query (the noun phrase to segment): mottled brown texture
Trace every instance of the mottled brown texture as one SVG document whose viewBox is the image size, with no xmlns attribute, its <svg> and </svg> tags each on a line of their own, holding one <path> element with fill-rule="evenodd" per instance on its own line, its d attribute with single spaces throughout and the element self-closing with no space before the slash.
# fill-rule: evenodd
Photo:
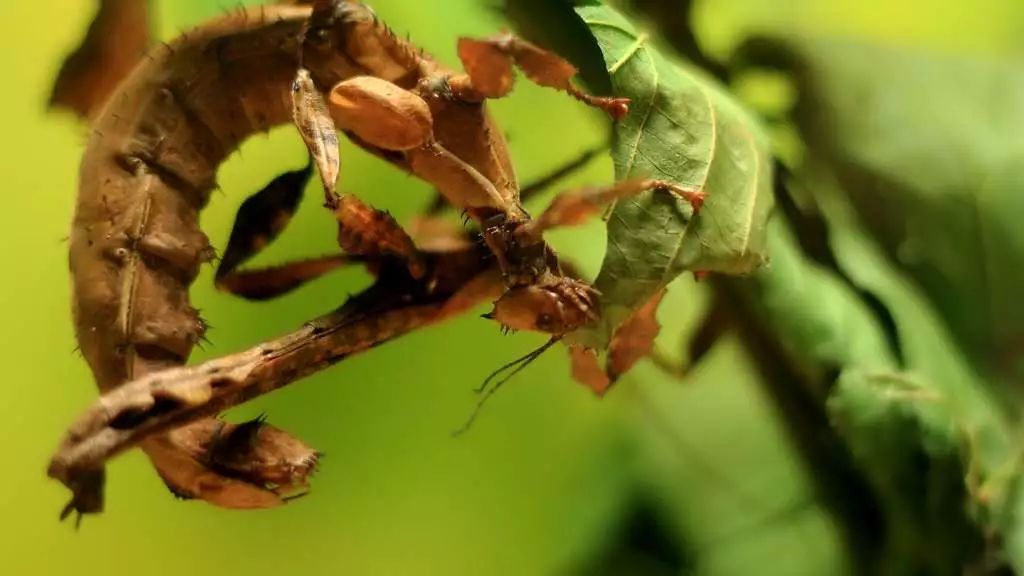
<svg viewBox="0 0 1024 576">
<path fill-rule="evenodd" d="M 339 142 L 335 126 L 323 95 L 313 81 L 307 69 L 299 68 L 292 85 L 292 118 L 305 144 L 321 178 L 323 187 L 326 207 L 333 208 L 337 206 L 337 198 L 335 188 L 340 171 L 340 159 Z"/>
<path fill-rule="evenodd" d="M 338 243 L 347 254 L 361 256 L 376 256 L 385 255 L 398 257 L 407 264 L 410 274 L 415 278 L 420 278 L 424 273 L 424 265 L 421 257 L 411 238 L 390 214 L 370 207 L 353 195 L 345 195 L 340 198 L 334 214 L 339 222 Z"/>
<path fill-rule="evenodd" d="M 241 352 L 189 367 L 181 367 L 146 375 L 106 393 L 70 427 L 49 468 L 49 474 L 74 489 L 77 501 L 94 502 L 100 489 L 93 474 L 107 459 L 138 444 L 178 465 L 161 471 L 172 485 L 203 492 L 209 502 L 236 507 L 265 507 L 279 504 L 296 489 L 304 488 L 316 461 L 316 452 L 281 431 L 263 424 L 242 428 L 212 420 L 211 416 L 261 394 L 265 394 L 400 335 L 462 313 L 500 291 L 502 281 L 481 249 L 472 243 L 462 250 L 428 255 L 427 272 L 422 279 L 412 279 L 402 262 L 383 257 L 377 264 L 378 281 L 339 310 L 310 322 L 292 333 Z M 187 473 L 192 462 L 204 465 L 203 474 Z"/>
<path fill-rule="evenodd" d="M 80 346 L 101 390 L 108 391 L 133 378 L 183 364 L 205 327 L 189 300 L 188 289 L 202 264 L 213 257 L 209 242 L 198 226 L 198 211 L 205 205 L 219 164 L 249 135 L 291 120 L 290 88 L 298 66 L 301 32 L 311 13 L 308 7 L 266 6 L 236 11 L 155 49 L 117 90 L 97 120 L 82 161 L 79 195 L 72 227 L 70 256 L 75 323 Z M 391 74 L 396 55 L 400 59 L 415 52 L 396 39 L 365 7 L 347 2 L 318 6 L 320 27 L 336 37 L 348 39 L 343 51 L 306 46 L 305 65 L 326 86 L 356 75 Z M 174 492 L 185 497 L 199 497 L 221 505 L 249 507 L 253 486 L 242 479 L 225 476 L 189 455 L 202 430 L 181 430 L 145 441 L 143 447 Z M 82 512 L 100 511 L 101 501 L 72 502 Z M 89 484 L 102 486 L 102 470 L 94 470 Z"/>
<path fill-rule="evenodd" d="M 188 290 L 201 265 L 213 258 L 209 242 L 198 226 L 198 213 L 206 203 L 219 165 L 249 135 L 294 119 L 314 153 L 332 209 L 338 162 L 333 124 L 323 105 L 322 94 L 342 81 L 373 76 L 378 95 L 397 105 L 389 110 L 431 133 L 419 146 L 399 151 L 410 142 L 390 140 L 362 126 L 351 126 L 347 134 L 358 144 L 432 184 L 482 226 L 506 289 L 505 309 L 515 309 L 521 326 L 560 335 L 596 318 L 596 298 L 587 284 L 563 275 L 556 256 L 540 236 L 517 232 L 530 219 L 520 205 L 518 185 L 502 134 L 486 112 L 484 98 L 459 97 L 459 79 L 393 33 L 365 6 L 353 2 L 318 0 L 312 7 L 276 5 L 243 9 L 205 25 L 152 52 L 112 96 L 97 121 L 82 162 L 79 195 L 71 236 L 71 262 L 76 330 L 80 345 L 102 391 L 110 392 L 125 382 L 182 366 L 206 328 L 189 301 Z M 247 382 L 237 402 L 260 390 L 252 378 L 286 382 L 324 366 L 337 355 L 315 356 L 317 346 L 308 343 L 297 349 L 290 369 L 255 357 L 247 372 L 167 391 L 151 381 L 156 392 L 137 406 L 140 412 L 109 424 L 116 451 L 138 442 L 174 493 L 232 507 L 261 507 L 282 502 L 282 495 L 259 479 L 279 475 L 281 468 L 227 470 L 209 455 L 222 425 L 181 415 L 185 408 L 201 406 L 201 416 L 213 416 L 221 398 L 236 382 Z M 533 79 L 617 115 L 625 103 L 583 95 L 567 81 L 574 69 L 558 57 L 510 37 L 473 44 L 513 60 Z M 401 256 L 414 276 L 419 276 L 416 251 L 406 235 L 393 233 L 398 226 L 369 207 L 343 215 L 342 245 L 377 258 L 386 253 Z M 72 465 L 58 458 L 52 472 L 76 492 L 69 509 L 92 513 L 102 508 L 102 454 L 92 452 L 103 442 L 86 443 Z M 428 307 L 454 314 L 492 291 L 494 272 L 472 279 L 441 269 L 439 275 L 453 275 L 471 291 L 444 304 L 432 301 Z M 419 319 L 398 318 L 394 326 L 378 324 L 384 317 L 366 317 L 368 331 L 349 336 L 364 346 L 432 320 L 438 311 Z M 339 261 L 328 259 L 258 277 L 270 292 L 331 268 Z M 304 445 L 279 433 L 252 436 L 254 455 L 290 447 L 303 462 Z M 539 295 L 549 304 L 531 311 L 515 307 Z M 302 484 L 311 467 L 292 466 L 294 484 Z M 421 100 L 429 112 L 429 123 L 419 102 L 396 96 L 402 89 Z M 77 447 L 83 438 L 73 430 L 68 440 Z M 428 293 L 445 283 L 435 278 Z M 109 398 L 127 398 L 117 389 Z"/>
</svg>

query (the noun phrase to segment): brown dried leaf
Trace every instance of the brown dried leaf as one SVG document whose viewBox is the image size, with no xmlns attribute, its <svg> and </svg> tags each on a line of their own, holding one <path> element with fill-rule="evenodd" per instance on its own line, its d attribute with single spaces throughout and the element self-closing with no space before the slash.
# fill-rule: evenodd
<svg viewBox="0 0 1024 576">
<path fill-rule="evenodd" d="M 575 345 L 569 347 L 569 351 L 572 368 L 572 375 L 575 380 L 589 388 L 600 396 L 604 395 L 613 383 L 601 367 L 595 350 Z"/>
<path fill-rule="evenodd" d="M 613 383 L 622 375 L 632 368 L 637 361 L 651 354 L 654 346 L 654 341 L 660 330 L 656 317 L 657 310 L 667 290 L 662 289 L 636 311 L 618 328 L 613 337 L 609 348 L 606 372 Z"/>
</svg>

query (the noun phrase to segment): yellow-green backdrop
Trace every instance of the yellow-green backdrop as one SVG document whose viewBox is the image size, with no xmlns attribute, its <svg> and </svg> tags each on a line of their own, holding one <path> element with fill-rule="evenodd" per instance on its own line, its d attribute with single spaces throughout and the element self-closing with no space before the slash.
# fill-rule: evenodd
<svg viewBox="0 0 1024 576">
<path fill-rule="evenodd" d="M 0 286 L 2 397 L 0 403 L 0 566 L 5 574 L 559 574 L 575 569 L 611 542 L 638 494 L 650 495 L 704 574 L 817 574 L 833 572 L 845 563 L 829 520 L 814 504 L 804 472 L 791 452 L 738 346 L 726 341 L 684 383 L 667 378 L 650 366 L 641 366 L 602 401 L 569 380 L 563 351 L 553 350 L 497 395 L 471 433 L 455 441 L 448 433 L 465 418 L 475 399 L 470 391 L 492 369 L 542 342 L 529 333 L 502 337 L 496 326 L 473 315 L 408 336 L 231 413 L 233 419 L 262 413 L 327 453 L 311 495 L 283 508 L 257 512 L 231 512 L 173 499 L 138 452 L 119 457 L 109 469 L 107 512 L 76 530 L 56 519 L 67 494 L 44 475 L 45 464 L 67 423 L 96 396 L 88 370 L 73 348 L 65 241 L 76 187 L 78 161 L 87 129 L 69 116 L 44 110 L 51 82 L 64 56 L 78 42 L 96 7 L 94 0 L 0 0 L 0 68 L 6 77 L 0 99 L 0 172 L 5 216 L 0 232 L 4 269 Z M 1019 1 L 711 0 L 698 3 L 697 22 L 711 52 L 723 54 L 748 31 L 762 27 L 869 36 L 883 41 L 978 52 L 1014 50 L 1024 17 Z M 568 99 L 521 82 L 513 96 L 495 104 L 522 180 L 528 180 L 602 139 L 601 119 Z M 208 269 L 195 285 L 194 298 L 213 327 L 203 358 L 245 347 L 333 307 L 369 280 L 357 269 L 334 275 L 273 304 L 248 304 L 213 291 Z M 486 35 L 503 26 L 489 2 L 469 0 L 377 0 L 373 6 L 393 26 L 451 64 L 458 35 Z M 219 179 L 222 188 L 202 217 L 214 243 L 221 247 L 240 201 L 274 175 L 304 163 L 303 145 L 287 129 L 251 141 L 223 167 Z M 342 186 L 405 220 L 430 201 L 427 187 L 344 144 Z M 335 231 L 311 200 L 261 262 L 329 251 Z M 233 5 L 219 0 L 157 0 L 159 29 L 166 38 Z M 703 296 L 692 280 L 676 282 L 663 315 L 667 350 L 678 344 Z M 556 246 L 593 273 L 600 260 L 603 243 L 599 223 L 582 231 L 555 235 Z M 602 159 L 569 180 L 567 186 L 608 181 L 611 162 Z M 753 530 L 762 519 L 771 529 Z"/>
</svg>

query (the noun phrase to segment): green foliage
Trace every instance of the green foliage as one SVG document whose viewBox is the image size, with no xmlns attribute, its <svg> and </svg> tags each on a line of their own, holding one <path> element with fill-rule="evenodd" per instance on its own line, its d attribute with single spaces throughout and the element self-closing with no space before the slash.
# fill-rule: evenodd
<svg viewBox="0 0 1024 576">
<path fill-rule="evenodd" d="M 771 224 L 768 245 L 772 260 L 771 265 L 751 276 L 749 280 L 741 283 L 742 289 L 758 310 L 763 321 L 770 325 L 783 345 L 802 363 L 817 370 L 854 366 L 887 369 L 895 367 L 895 361 L 880 327 L 856 293 L 832 272 L 816 264 L 803 254 L 792 233 L 782 220 L 776 219 Z"/>
<path fill-rule="evenodd" d="M 926 293 L 982 372 L 1018 383 L 1024 375 L 1024 309 L 1018 302 L 1024 291 L 1024 240 L 1017 222 L 1024 211 L 1024 139 L 1012 127 L 1024 120 L 1024 80 L 1019 61 L 941 54 L 830 39 L 788 38 L 748 44 L 748 57 L 776 65 L 793 74 L 801 98 L 795 114 L 811 157 L 832 166 L 871 233 L 882 242 L 890 258 L 906 268 Z"/>
<path fill-rule="evenodd" d="M 603 55 L 614 95 L 631 98 L 630 114 L 615 125 L 612 154 L 617 181 L 634 178 L 659 178 L 708 194 L 704 207 L 697 216 L 685 201 L 667 192 L 651 192 L 617 202 L 608 219 L 608 249 L 595 285 L 602 295 L 603 320 L 598 328 L 583 337 L 590 345 L 603 348 L 616 328 L 637 308 L 686 270 L 744 275 L 765 261 L 765 225 L 773 204 L 771 166 L 767 142 L 756 122 L 735 101 L 705 76 L 671 61 L 652 46 L 649 34 L 638 32 L 630 22 L 612 8 L 601 5 L 578 6 L 575 11 L 590 30 Z"/>
<path fill-rule="evenodd" d="M 1012 541 L 1018 529 L 1007 508 L 1015 502 L 1017 449 L 1003 415 L 1007 396 L 982 375 L 1017 376 L 1022 322 L 1015 298 L 1024 291 L 1019 271 L 1024 255 L 1013 221 L 1022 213 L 1018 181 L 1021 141 L 1004 123 L 1022 115 L 1024 79 L 1005 63 L 942 58 L 848 43 L 788 39 L 752 42 L 744 55 L 794 74 L 800 104 L 795 113 L 808 155 L 797 176 L 804 210 L 817 204 L 834 260 L 826 268 L 812 262 L 780 221 L 769 228 L 771 265 L 734 284 L 803 372 L 819 379 L 833 370 L 839 379 L 814 392 L 824 400 L 834 429 L 873 490 L 887 530 L 873 570 L 891 574 L 918 572 L 956 574 L 1000 558 L 992 534 L 1006 533 Z M 741 156 L 740 142 L 756 143 L 756 124 L 709 82 L 651 49 L 649 38 L 608 7 L 588 1 L 576 9 L 602 51 L 613 94 L 633 99 L 632 115 L 616 126 L 613 153 L 617 179 L 654 175 L 709 191 L 709 212 L 695 216 L 678 202 L 658 194 L 618 202 L 608 220 L 608 251 L 596 283 L 606 308 L 604 322 L 588 342 L 602 345 L 623 318 L 685 269 L 740 273 L 754 271 L 765 255 L 764 224 L 772 204 L 766 153 L 756 145 Z M 1010 563 L 1021 566 L 1011 547 Z"/>
<path fill-rule="evenodd" d="M 923 570 L 931 574 L 958 574 L 962 567 L 980 561 L 986 551 L 984 537 L 993 528 L 990 504 L 997 510 L 1005 501 L 983 502 L 978 492 L 980 484 L 1011 460 L 1007 435 L 996 406 L 967 365 L 928 303 L 880 253 L 866 233 L 842 209 L 842 198 L 828 195 L 825 178 L 805 179 L 818 184 L 819 197 L 829 204 L 830 241 L 837 255 L 839 270 L 827 270 L 806 257 L 781 221 L 773 224 L 769 243 L 772 265 L 737 286 L 786 351 L 810 374 L 819 376 L 832 370 L 839 375 L 835 384 L 816 391 L 826 400 L 830 421 L 870 485 L 885 518 L 885 538 L 874 570 L 892 575 Z M 883 310 L 892 315 L 905 364 L 901 364 L 874 312 L 862 300 L 858 290 L 867 290 L 876 296 Z"/>
<path fill-rule="evenodd" d="M 1011 90 L 1016 83 L 999 64 L 946 62 L 874 47 L 804 41 L 748 44 L 747 55 L 794 72 L 801 97 L 796 113 L 808 153 L 797 178 L 798 197 L 818 209 L 827 224 L 829 244 L 839 270 L 855 288 L 874 297 L 892 322 L 904 361 L 895 371 L 880 371 L 862 362 L 843 362 L 840 380 L 828 403 L 835 425 L 878 494 L 888 527 L 887 550 L 880 568 L 888 573 L 919 571 L 956 574 L 1002 555 L 993 533 L 1010 540 L 1019 530 L 1011 508 L 1017 495 L 1019 450 L 1003 414 L 1014 412 L 1013 397 L 993 381 L 998 340 L 1017 313 L 999 296 L 1019 281 L 1014 259 L 1023 256 L 1000 224 L 1022 212 L 1008 206 L 1017 200 L 980 183 L 1002 178 L 1014 146 L 993 155 L 990 144 L 1015 140 L 998 122 L 950 113 L 954 110 L 996 110 L 999 117 L 1014 117 L 1007 102 L 993 90 Z M 939 83 L 952 84 L 954 76 L 981 84 L 945 97 L 926 97 L 940 92 Z M 1020 570 L 1023 559 L 1010 547 L 1008 561 Z M 998 214 L 979 209 L 979 205 L 1004 204 Z"/>
<path fill-rule="evenodd" d="M 829 408 L 836 428 L 848 442 L 856 460 L 872 478 L 887 518 L 887 551 L 876 573 L 893 574 L 921 573 L 955 575 L 963 573 L 965 567 L 981 564 L 985 550 L 985 529 L 975 514 L 976 504 L 968 484 L 970 457 L 966 435 L 948 398 L 939 394 L 930 386 L 916 382 L 904 374 L 848 370 L 843 373 L 829 401 Z"/>
</svg>

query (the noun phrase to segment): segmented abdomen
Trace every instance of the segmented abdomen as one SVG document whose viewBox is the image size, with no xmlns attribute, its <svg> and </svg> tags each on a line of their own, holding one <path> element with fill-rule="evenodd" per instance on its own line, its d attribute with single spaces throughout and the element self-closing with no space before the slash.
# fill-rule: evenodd
<svg viewBox="0 0 1024 576">
<path fill-rule="evenodd" d="M 198 225 L 198 215 L 214 187 L 217 166 L 249 135 L 290 120 L 290 84 L 298 66 L 299 34 L 310 13 L 309 7 L 269 6 L 236 12 L 154 50 L 120 86 L 97 119 L 81 164 L 80 187 L 71 235 L 70 256 L 77 338 L 101 390 L 105 391 L 150 372 L 183 364 L 204 331 L 203 322 L 189 301 L 188 290 L 203 263 L 213 257 L 210 244 Z M 178 495 L 204 498 L 218 504 L 251 507 L 276 505 L 270 491 L 243 505 L 225 495 L 236 481 L 208 469 L 177 443 L 190 436 L 173 433 L 143 445 L 163 477 Z M 318 54 L 309 65 L 322 78 L 339 80 L 358 72 L 344 55 Z"/>
</svg>

